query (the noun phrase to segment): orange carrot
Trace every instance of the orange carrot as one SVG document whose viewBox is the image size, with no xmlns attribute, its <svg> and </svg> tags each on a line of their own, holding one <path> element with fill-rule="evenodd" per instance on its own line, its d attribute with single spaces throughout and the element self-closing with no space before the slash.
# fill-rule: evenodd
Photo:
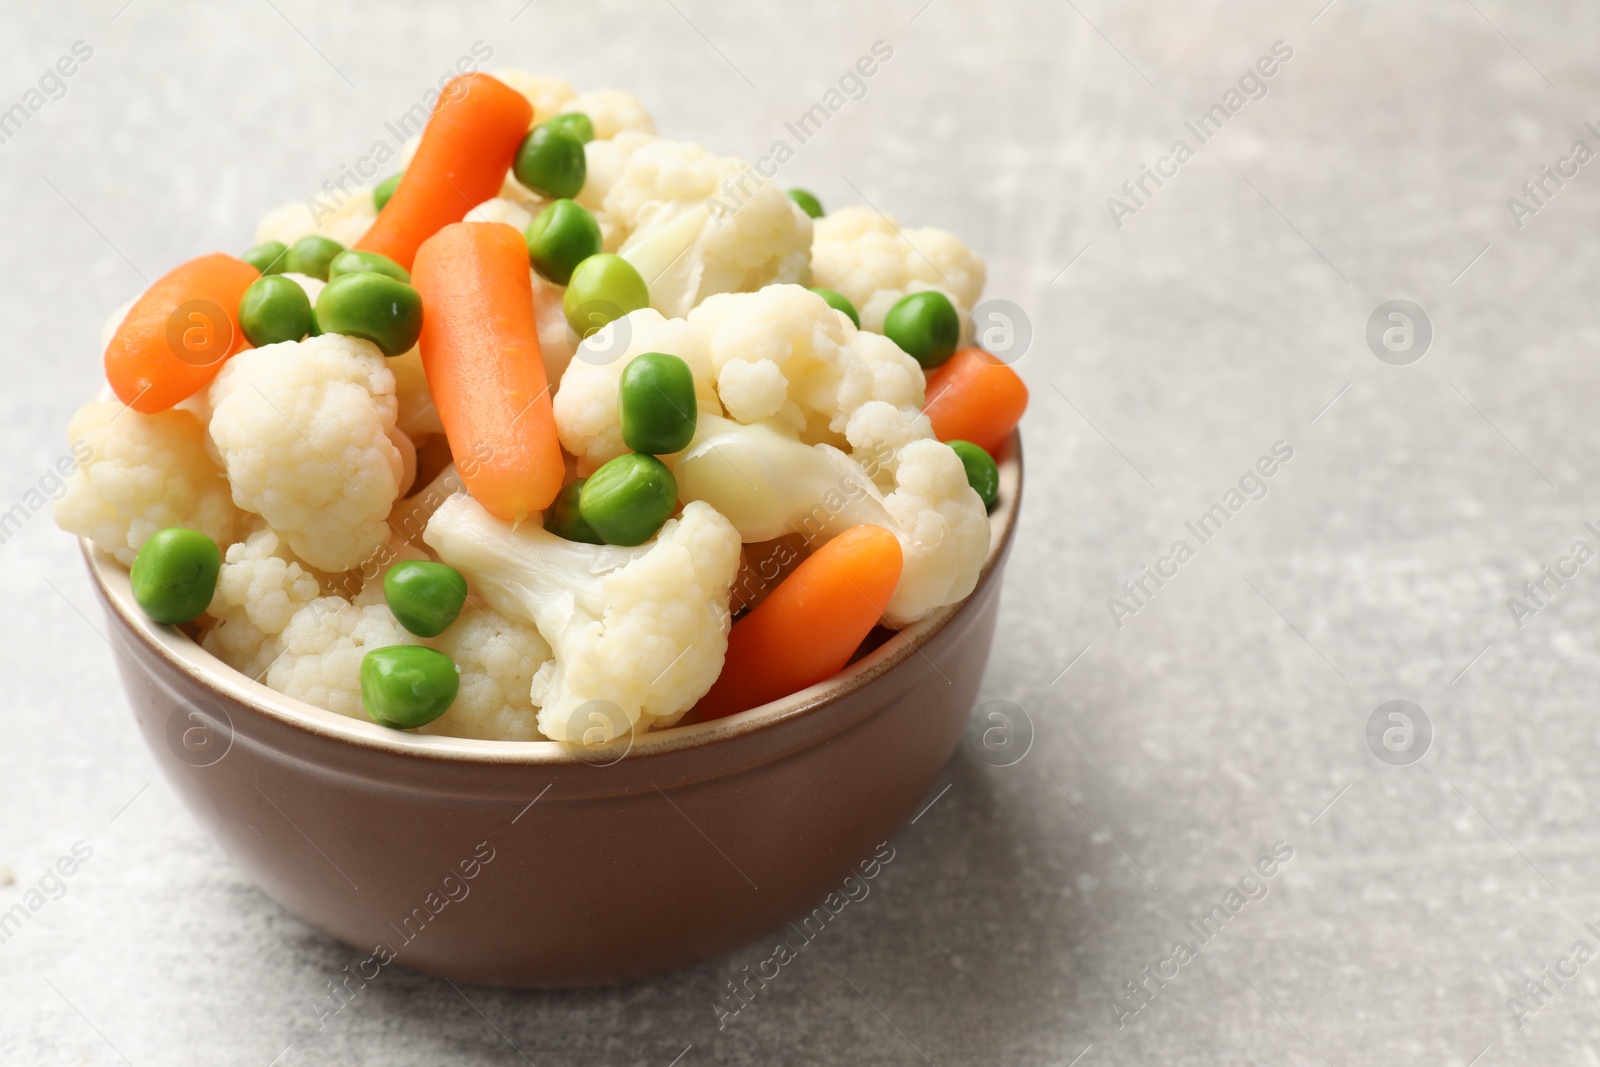
<svg viewBox="0 0 1600 1067">
<path fill-rule="evenodd" d="M 459 472 L 470 493 L 491 513 L 506 521 L 520 521 L 550 505 L 561 488 L 565 468 L 553 418 L 551 398 L 537 333 L 529 265 L 523 235 L 504 223 L 450 223 L 421 245 L 412 268 L 412 284 L 422 296 L 424 315 L 419 344 L 424 371 Z"/>
<path fill-rule="evenodd" d="M 1002 446 L 1020 420 L 1028 403 L 1028 391 L 1018 375 L 996 357 L 976 346 L 959 351 L 928 376 L 924 411 L 929 417 L 939 441 L 968 440 L 993 454 Z"/>
<path fill-rule="evenodd" d="M 409 269 L 420 245 L 443 226 L 461 220 L 470 209 L 498 194 L 534 112 L 526 98 L 490 75 L 475 73 L 453 79 L 443 90 L 413 158 L 399 184 L 368 232 L 354 245 L 358 249 L 380 253 Z"/>
<path fill-rule="evenodd" d="M 839 534 L 806 559 L 753 610 L 733 626 L 722 673 L 698 706 L 702 718 L 709 720 L 752 708 L 825 680 L 842 669 L 870 630 L 877 624 L 897 584 L 903 564 L 902 548 L 894 535 L 880 526 L 860 525 Z"/>
<path fill-rule="evenodd" d="M 122 321 L 103 355 L 107 379 L 118 399 L 138 412 L 151 413 L 166 410 L 202 389 L 214 378 L 228 357 L 250 346 L 237 322 L 239 299 L 260 274 L 251 264 L 217 252 L 188 261 L 161 277 L 140 296 Z"/>
</svg>

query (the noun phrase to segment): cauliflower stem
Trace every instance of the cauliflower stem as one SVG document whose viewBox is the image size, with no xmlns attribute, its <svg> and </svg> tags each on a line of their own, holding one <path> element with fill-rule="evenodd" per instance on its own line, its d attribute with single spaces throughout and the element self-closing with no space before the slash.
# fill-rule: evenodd
<svg viewBox="0 0 1600 1067">
<path fill-rule="evenodd" d="M 697 441 L 675 461 L 681 498 L 706 501 L 729 518 L 745 541 L 764 541 L 797 532 L 815 546 L 856 525 L 868 522 L 888 529 L 901 541 L 904 563 L 899 582 L 885 612 L 885 623 L 900 628 L 968 595 L 974 587 L 989 548 L 989 525 L 982 501 L 968 483 L 961 460 L 949 446 L 934 440 L 913 440 L 896 453 L 895 489 L 885 496 L 860 464 L 828 444 L 806 445 L 768 424 L 745 425 L 703 414 Z"/>
<path fill-rule="evenodd" d="M 442 560 L 463 572 L 480 595 L 501 614 L 533 623 L 553 651 L 553 659 L 534 676 L 529 694 L 540 707 L 537 726 L 546 737 L 564 742 L 603 743 L 626 733 L 675 723 L 708 690 L 721 670 L 727 644 L 729 591 L 739 563 L 741 546 L 736 529 L 707 503 L 690 503 L 679 518 L 667 521 L 654 540 L 630 549 L 569 542 L 529 522 L 516 527 L 496 519 L 467 495 L 447 499 L 431 517 L 424 538 Z"/>
</svg>

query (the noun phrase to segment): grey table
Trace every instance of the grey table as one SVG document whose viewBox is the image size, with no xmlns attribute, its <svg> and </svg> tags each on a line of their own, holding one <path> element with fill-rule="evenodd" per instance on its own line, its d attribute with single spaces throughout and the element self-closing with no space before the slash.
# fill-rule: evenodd
<svg viewBox="0 0 1600 1067">
<path fill-rule="evenodd" d="M 0 110 L 18 102 L 77 40 L 93 51 L 0 147 L 4 201 L 0 511 L 20 502 L 31 516 L 0 548 L 6 611 L 0 784 L 0 911 L 38 889 L 55 897 L 0 948 L 0 1060 L 7 1064 L 1082 1064 L 1574 1064 L 1600 1061 L 1596 812 L 1600 638 L 1597 477 L 1600 316 L 1592 236 L 1600 219 L 1600 101 L 1593 5 L 1485 0 L 1112 3 L 716 5 L 698 0 L 624 4 L 334 5 L 287 0 L 218 5 L 110 1 L 6 8 L 0 36 Z M 320 1029 L 308 1004 L 355 954 L 290 918 L 240 877 L 160 781 L 127 712 L 75 548 L 36 507 L 72 409 L 96 388 L 101 318 L 151 278 L 200 249 L 244 247 L 256 215 L 335 176 L 478 40 L 493 61 L 637 91 L 667 133 L 754 159 L 880 39 L 894 54 L 784 168 L 779 180 L 962 234 L 988 258 L 991 292 L 1026 313 L 1030 496 L 1005 591 L 1006 611 L 982 699 L 1010 715 L 1011 746 L 987 749 L 975 727 L 881 875 L 777 981 L 719 1030 L 724 985 L 771 945 L 633 988 L 541 994 L 466 988 L 395 970 Z M 59 882 L 46 873 L 75 847 L 89 858 Z"/>
</svg>

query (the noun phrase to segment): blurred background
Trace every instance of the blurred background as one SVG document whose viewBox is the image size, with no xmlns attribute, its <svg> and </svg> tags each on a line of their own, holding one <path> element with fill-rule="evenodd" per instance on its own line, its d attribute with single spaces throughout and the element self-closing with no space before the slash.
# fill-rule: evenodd
<svg viewBox="0 0 1600 1067">
<path fill-rule="evenodd" d="M 111 1 L 8 7 L 0 17 L 0 111 L 24 102 L 27 121 L 1 127 L 2 511 L 24 505 L 0 547 L 0 584 L 11 601 L 0 649 L 0 912 L 25 896 L 63 853 L 89 853 L 60 894 L 0 946 L 0 1062 L 20 1064 L 1082 1064 L 1544 1064 L 1600 1062 L 1596 797 L 1600 561 L 1600 505 L 1595 227 L 1600 220 L 1600 13 L 1592 5 L 1484 0 L 977 4 L 962 0 L 792 5 L 524 0 L 461 4 Z M 880 41 L 893 54 L 779 174 L 835 207 L 866 201 L 907 225 L 949 228 L 987 259 L 990 297 L 1015 303 L 1029 339 L 1014 364 L 1030 385 L 1026 499 L 996 649 L 972 731 L 870 892 L 724 1029 L 716 1019 L 725 984 L 772 951 L 763 943 L 694 970 L 631 987 L 549 994 L 461 987 L 395 968 L 322 1027 L 309 1003 L 359 957 L 281 911 L 242 878 L 159 779 L 129 716 L 76 547 L 42 508 L 70 414 L 99 387 L 101 321 L 151 279 L 200 251 L 244 249 L 259 215 L 334 178 L 476 43 L 506 65 L 637 93 L 665 135 L 754 160 Z M 1204 538 L 1187 527 L 1219 502 L 1230 517 Z M 67 54 L 75 73 L 28 97 Z M 1192 925 L 1220 904 L 1230 916 L 1219 932 Z"/>
</svg>

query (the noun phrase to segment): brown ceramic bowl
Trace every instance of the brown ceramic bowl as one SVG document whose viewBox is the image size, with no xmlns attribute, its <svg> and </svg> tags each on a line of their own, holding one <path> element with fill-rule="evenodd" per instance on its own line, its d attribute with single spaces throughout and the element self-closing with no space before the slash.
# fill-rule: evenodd
<svg viewBox="0 0 1600 1067">
<path fill-rule="evenodd" d="M 635 980 L 716 958 L 809 912 L 915 812 L 958 743 L 988 659 L 1021 488 L 1020 443 L 1014 438 L 1003 463 L 990 557 L 970 597 L 897 634 L 831 680 L 776 702 L 724 719 L 645 735 L 624 753 L 586 753 L 555 742 L 493 742 L 396 732 L 290 699 L 231 670 L 176 629 L 152 624 L 133 604 L 125 568 L 86 546 L 87 563 L 106 613 L 124 684 L 150 751 L 191 810 L 252 879 L 284 908 L 374 960 L 352 967 L 369 977 L 389 961 L 464 982 L 553 987 Z"/>
</svg>

